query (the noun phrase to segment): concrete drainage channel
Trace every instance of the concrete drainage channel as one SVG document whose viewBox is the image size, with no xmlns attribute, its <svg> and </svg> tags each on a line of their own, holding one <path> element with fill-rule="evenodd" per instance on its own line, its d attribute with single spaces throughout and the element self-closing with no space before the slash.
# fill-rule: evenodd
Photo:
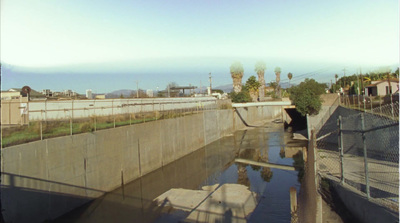
<svg viewBox="0 0 400 223">
<path fill-rule="evenodd" d="M 289 191 L 293 186 L 300 194 L 301 166 L 296 165 L 303 160 L 302 151 L 306 145 L 305 141 L 292 140 L 290 133 L 284 131 L 282 122 L 278 124 L 269 120 L 266 125 L 257 124 L 258 128 L 248 128 L 237 131 L 230 135 L 217 140 L 194 152 L 117 189 L 96 200 L 57 219 L 56 222 L 108 222 L 112 221 L 125 222 L 236 222 L 291 222 L 291 216 Z"/>
<path fill-rule="evenodd" d="M 6 222 L 39 222 L 53 219 L 108 192 L 121 186 L 122 178 L 124 183 L 130 182 L 171 163 L 237 130 L 245 127 L 241 120 L 236 116 L 232 110 L 215 110 L 189 116 L 134 125 L 69 136 L 54 138 L 3 148 L 1 163 L 2 172 L 1 179 L 1 193 L 2 213 Z M 260 106 L 248 108 L 239 108 L 242 116 L 249 123 L 281 116 L 282 106 Z"/>
</svg>

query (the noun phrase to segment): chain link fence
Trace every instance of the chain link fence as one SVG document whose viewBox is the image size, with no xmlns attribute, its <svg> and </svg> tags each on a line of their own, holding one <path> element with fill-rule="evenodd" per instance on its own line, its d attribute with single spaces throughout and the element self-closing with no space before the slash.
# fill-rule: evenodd
<svg viewBox="0 0 400 223">
<path fill-rule="evenodd" d="M 112 128 L 146 122 L 179 117 L 199 113 L 203 111 L 228 108 L 231 103 L 224 103 L 214 98 L 191 98 L 179 100 L 175 99 L 159 99 L 155 100 L 149 99 L 126 99 L 92 100 L 70 100 L 62 101 L 22 102 L 18 100 L 2 102 L 2 135 L 1 146 L 4 147 L 28 142 L 61 136 L 97 131 L 103 129 Z"/>
<path fill-rule="evenodd" d="M 390 94 L 392 95 L 380 96 L 376 96 L 354 95 L 341 95 L 340 98 L 340 104 L 345 107 L 352 108 L 352 109 L 370 112 L 374 112 L 381 111 L 383 107 L 389 104 L 393 104 L 397 102 L 398 104 L 399 100 L 399 94 Z"/>
<path fill-rule="evenodd" d="M 398 206 L 399 188 L 399 103 L 396 102 L 362 111 L 358 111 L 343 108 L 328 120 L 318 133 L 316 138 L 317 144 L 317 163 L 319 174 L 326 174 L 340 179 L 342 183 L 347 184 L 360 191 L 368 198 L 381 198 L 384 200 L 394 201 Z"/>
</svg>

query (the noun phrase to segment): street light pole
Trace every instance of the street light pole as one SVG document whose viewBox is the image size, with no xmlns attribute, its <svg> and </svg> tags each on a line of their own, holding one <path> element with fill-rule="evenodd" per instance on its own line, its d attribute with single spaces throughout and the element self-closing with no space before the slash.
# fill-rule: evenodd
<svg viewBox="0 0 400 223">
<path fill-rule="evenodd" d="M 138 81 L 136 81 L 137 87 L 137 98 L 139 98 L 139 94 Z"/>
</svg>

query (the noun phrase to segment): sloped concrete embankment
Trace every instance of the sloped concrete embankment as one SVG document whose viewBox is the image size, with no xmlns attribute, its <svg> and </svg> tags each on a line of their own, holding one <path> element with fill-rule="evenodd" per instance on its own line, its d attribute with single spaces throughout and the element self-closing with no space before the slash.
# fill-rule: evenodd
<svg viewBox="0 0 400 223">
<path fill-rule="evenodd" d="M 321 153 L 316 156 L 317 161 L 316 165 L 317 173 L 331 184 L 333 189 L 348 211 L 361 222 L 398 222 L 398 212 L 391 210 L 390 205 L 382 203 L 382 199 L 372 198 L 367 200 L 366 195 L 345 183 L 346 184 L 340 184 L 340 167 L 338 139 L 338 132 L 337 120 L 339 116 L 346 117 L 352 116 L 354 117 L 362 112 L 346 108 L 340 106 L 334 107 L 334 112 L 323 116 L 323 120 L 318 121 L 324 123 L 318 130 L 316 138 L 321 138 L 317 149 Z M 361 176 L 364 172 L 363 144 L 361 134 L 343 134 L 343 141 L 345 144 L 345 155 L 350 155 L 354 157 L 351 161 L 345 157 L 345 175 L 346 179 L 363 179 Z M 398 143 L 398 137 L 386 134 L 399 126 L 393 126 L 393 127 L 382 129 L 378 131 L 372 131 L 368 133 L 368 159 L 381 159 L 386 156 L 389 151 L 384 148 L 389 148 Z M 390 189 L 392 187 L 384 181 L 385 171 L 388 173 L 388 167 L 380 166 L 375 161 L 374 165 L 369 164 L 371 173 L 375 172 L 380 174 L 374 175 L 376 183 L 371 185 L 377 188 L 381 186 L 386 189 Z M 367 128 L 372 128 L 372 126 L 385 121 L 384 118 L 374 114 L 367 113 L 363 113 L 367 120 L 371 120 L 371 122 L 366 124 Z M 345 129 L 361 129 L 361 123 L 360 119 L 355 118 L 346 120 L 344 124 Z M 385 146 L 382 146 L 380 139 L 384 136 L 387 141 Z M 357 165 L 357 160 L 360 160 L 361 165 Z M 325 157 L 327 154 L 333 154 L 333 156 Z M 393 155 L 393 157 L 398 157 L 398 153 Z M 329 133 L 336 131 L 333 135 Z M 354 174 L 359 170 L 359 174 Z M 379 163 L 384 164 L 384 161 Z"/>
<path fill-rule="evenodd" d="M 313 128 L 314 132 L 318 133 L 324 125 L 330 118 L 335 112 L 336 110 L 339 106 L 339 95 L 335 94 L 325 94 L 320 96 L 323 102 L 321 108 L 320 112 L 316 115 L 308 116 L 307 114 L 307 122 L 308 136 L 312 135 L 311 134 L 311 131 Z"/>
<path fill-rule="evenodd" d="M 89 201 L 142 176 L 178 159 L 208 144 L 245 126 L 232 110 L 216 110 L 174 119 L 163 120 L 70 136 L 55 138 L 4 148 L 1 154 L 1 195 L 2 213 L 6 222 L 39 222 L 55 218 Z M 282 110 L 280 106 L 260 107 L 240 108 L 239 112 L 248 123 L 279 117 Z"/>
</svg>

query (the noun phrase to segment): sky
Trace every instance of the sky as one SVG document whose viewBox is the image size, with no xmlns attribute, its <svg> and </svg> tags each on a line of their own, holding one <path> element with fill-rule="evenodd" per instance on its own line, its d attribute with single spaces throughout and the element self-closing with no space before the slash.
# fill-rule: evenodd
<svg viewBox="0 0 400 223">
<path fill-rule="evenodd" d="M 307 77 L 323 82 L 329 82 L 335 74 L 344 75 L 344 67 L 347 75 L 386 66 L 393 68 L 399 65 L 399 4 L 397 0 L 376 1 L 372 0 L 334 1 L 294 0 L 271 1 L 201 0 L 140 1 L 132 0 L 109 1 L 47 0 L 1 0 L 1 42 L 2 90 L 27 85 L 37 90 L 45 89 L 60 90 L 71 89 L 83 93 L 87 88 L 99 93 L 122 89 L 136 89 L 136 81 L 142 89 L 164 89 L 169 82 L 175 82 L 181 85 L 209 85 L 208 77 L 211 72 L 213 86 L 232 83 L 229 68 L 234 61 L 240 61 L 245 68 L 243 82 L 252 75 L 256 75 L 253 68 L 257 61 L 262 60 L 267 64 L 266 82 L 276 79 L 273 71 L 276 66 L 282 67 L 283 82 L 288 72 L 293 72 L 293 82 L 300 82 Z"/>
</svg>

